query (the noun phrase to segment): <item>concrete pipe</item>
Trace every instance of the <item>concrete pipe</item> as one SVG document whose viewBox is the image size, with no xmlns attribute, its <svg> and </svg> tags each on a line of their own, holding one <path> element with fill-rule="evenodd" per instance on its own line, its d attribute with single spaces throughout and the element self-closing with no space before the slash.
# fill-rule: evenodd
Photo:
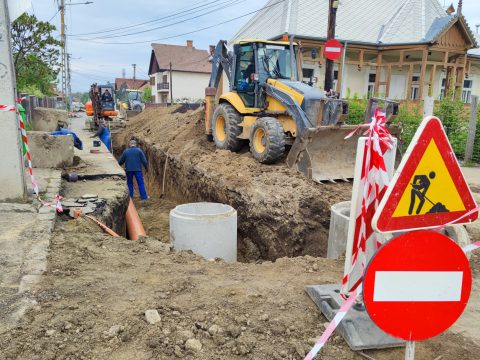
<svg viewBox="0 0 480 360">
<path fill-rule="evenodd" d="M 207 259 L 220 258 L 228 262 L 235 262 L 237 259 L 237 213 L 235 209 L 228 205 L 217 203 L 199 202 L 179 205 L 170 211 L 170 241 L 176 251 L 189 250 Z"/>
</svg>

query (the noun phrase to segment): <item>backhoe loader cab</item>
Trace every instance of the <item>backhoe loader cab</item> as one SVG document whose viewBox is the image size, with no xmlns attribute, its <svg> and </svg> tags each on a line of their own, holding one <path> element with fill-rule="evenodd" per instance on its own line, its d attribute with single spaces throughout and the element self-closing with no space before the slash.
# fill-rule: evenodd
<svg viewBox="0 0 480 360">
<path fill-rule="evenodd" d="M 220 41 L 216 47 L 212 62 L 212 71 L 209 85 L 206 89 L 206 134 L 212 138 L 218 148 L 237 151 L 248 143 L 254 159 L 262 163 L 274 163 L 284 155 L 286 148 L 291 146 L 287 158 L 287 165 L 303 173 L 316 181 L 321 181 L 352 178 L 356 151 L 356 137 L 347 141 L 342 138 L 352 130 L 351 126 L 341 126 L 349 110 L 346 101 L 325 96 L 324 92 L 305 84 L 298 80 L 297 44 L 284 41 L 250 40 L 239 42 L 233 45 L 233 52 L 228 48 L 226 41 Z M 228 92 L 221 94 L 219 88 L 223 71 L 228 78 L 230 87 Z"/>
</svg>

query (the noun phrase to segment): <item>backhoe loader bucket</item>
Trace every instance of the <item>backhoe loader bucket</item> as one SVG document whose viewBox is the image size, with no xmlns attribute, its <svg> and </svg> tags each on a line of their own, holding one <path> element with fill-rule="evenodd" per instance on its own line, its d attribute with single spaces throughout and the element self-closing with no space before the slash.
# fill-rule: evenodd
<svg viewBox="0 0 480 360">
<path fill-rule="evenodd" d="M 340 126 L 336 126 L 322 126 L 315 128 L 308 128 L 303 131 L 302 135 L 297 136 L 290 150 L 286 161 L 288 166 L 302 173 L 308 178 L 312 179 L 317 182 L 323 182 L 348 181 L 353 179 L 358 138 L 363 135 L 364 129 L 357 130 L 354 135 L 347 139 L 343 138 L 356 129 L 358 125 L 346 125 Z M 390 133 L 394 136 L 399 136 L 401 128 L 397 125 L 388 126 Z"/>
</svg>

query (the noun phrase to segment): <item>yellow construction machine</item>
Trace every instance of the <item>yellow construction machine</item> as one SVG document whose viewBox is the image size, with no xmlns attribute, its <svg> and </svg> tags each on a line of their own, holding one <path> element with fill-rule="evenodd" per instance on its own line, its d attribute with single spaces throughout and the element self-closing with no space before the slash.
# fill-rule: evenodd
<svg viewBox="0 0 480 360">
<path fill-rule="evenodd" d="M 206 133 L 215 143 L 217 148 L 238 151 L 248 143 L 253 157 L 261 163 L 273 163 L 284 156 L 285 150 L 290 147 L 286 160 L 288 166 L 295 169 L 318 182 L 353 179 L 358 134 L 345 141 L 344 137 L 356 127 L 343 124 L 348 111 L 348 102 L 334 97 L 327 97 L 323 92 L 300 81 L 298 69 L 301 69 L 297 45 L 291 41 L 246 40 L 233 44 L 233 52 L 228 48 L 226 41 L 221 40 L 218 44 L 212 57 L 212 71 L 209 85 L 206 89 L 206 112 L 205 119 Z M 398 103 L 388 102 L 387 116 L 390 120 L 398 114 Z M 230 90 L 222 94 L 223 71 L 228 78 Z M 377 106 L 373 101 L 370 106 Z"/>
</svg>

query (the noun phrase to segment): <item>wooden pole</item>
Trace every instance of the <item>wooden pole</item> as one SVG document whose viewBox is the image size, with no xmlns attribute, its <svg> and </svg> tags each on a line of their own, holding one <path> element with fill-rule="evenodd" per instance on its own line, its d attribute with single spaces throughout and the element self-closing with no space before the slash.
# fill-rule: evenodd
<svg viewBox="0 0 480 360">
<path fill-rule="evenodd" d="M 333 0 L 329 0 L 329 12 L 328 23 L 327 36 L 327 40 L 334 39 L 335 37 L 335 28 L 337 7 L 338 1 Z M 326 62 L 325 75 L 324 90 L 327 91 L 333 90 L 334 74 L 334 61 L 327 59 Z"/>
<path fill-rule="evenodd" d="M 392 72 L 392 68 L 391 65 L 388 65 L 387 68 L 387 73 L 386 86 L 385 97 L 387 98 L 389 97 L 390 85 Z"/>
<path fill-rule="evenodd" d="M 377 55 L 376 70 L 376 75 L 375 79 L 374 92 L 375 96 L 378 96 L 379 92 L 379 85 L 381 73 L 382 54 L 383 53 L 379 51 Z"/>
<path fill-rule="evenodd" d="M 428 50 L 426 49 L 424 49 L 422 53 L 422 62 L 420 75 L 419 86 L 419 99 L 422 100 L 423 100 L 423 92 L 425 80 L 426 64 L 428 57 Z"/>
<path fill-rule="evenodd" d="M 414 65 L 413 64 L 409 64 L 408 78 L 407 81 L 407 94 L 406 99 L 409 100 L 411 99 L 412 87 L 413 68 Z"/>
<path fill-rule="evenodd" d="M 173 92 L 172 75 L 172 62 L 170 62 L 169 65 L 169 69 L 170 85 L 170 100 L 172 106 L 173 104 Z"/>
<path fill-rule="evenodd" d="M 467 141 L 465 155 L 465 164 L 471 161 L 473 156 L 473 152 L 475 139 L 477 121 L 478 103 L 478 96 L 472 94 L 471 98 L 471 102 L 470 107 L 471 111 L 468 132 Z"/>
</svg>

